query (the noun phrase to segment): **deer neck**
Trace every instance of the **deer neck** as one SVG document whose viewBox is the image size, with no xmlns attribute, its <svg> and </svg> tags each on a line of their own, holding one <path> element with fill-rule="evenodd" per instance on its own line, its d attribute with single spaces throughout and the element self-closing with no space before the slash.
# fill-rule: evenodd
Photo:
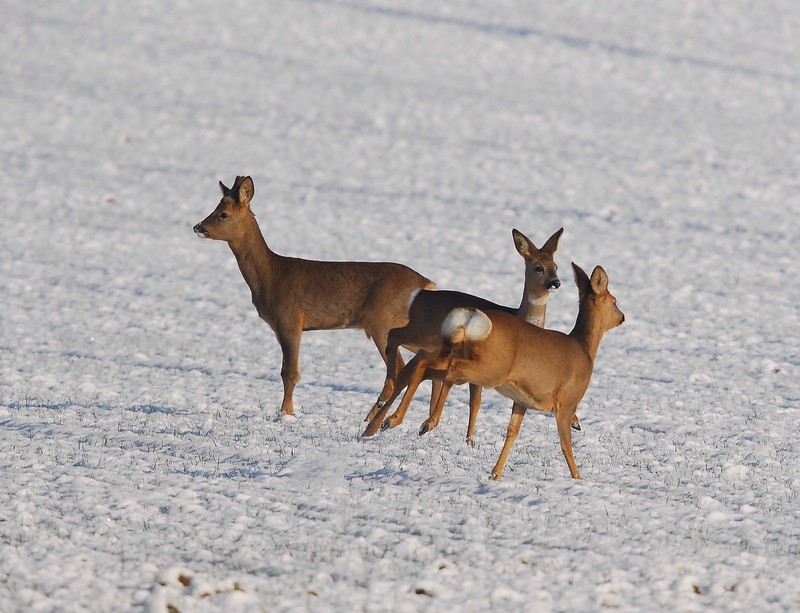
<svg viewBox="0 0 800 613">
<path fill-rule="evenodd" d="M 236 258 L 240 270 L 247 284 L 250 288 L 254 299 L 261 294 L 269 285 L 273 261 L 277 257 L 275 253 L 271 251 L 266 242 L 254 217 L 252 216 L 246 223 L 245 232 L 234 240 L 229 241 L 229 246 Z"/>
<path fill-rule="evenodd" d="M 544 327 L 546 318 L 547 302 L 550 293 L 546 291 L 540 292 L 530 292 L 526 286 L 523 295 L 522 301 L 517 311 L 517 316 L 521 319 L 539 327 Z"/>
<path fill-rule="evenodd" d="M 574 327 L 570 334 L 570 336 L 576 339 L 583 345 L 592 361 L 593 361 L 597 353 L 600 343 L 605 331 L 601 326 L 598 318 L 591 307 L 585 301 L 581 303 L 577 319 Z"/>
</svg>

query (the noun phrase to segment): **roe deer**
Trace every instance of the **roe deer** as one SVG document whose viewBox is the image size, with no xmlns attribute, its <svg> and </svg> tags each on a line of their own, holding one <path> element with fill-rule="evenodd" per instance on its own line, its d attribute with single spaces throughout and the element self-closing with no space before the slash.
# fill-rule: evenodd
<svg viewBox="0 0 800 613">
<path fill-rule="evenodd" d="M 193 228 L 198 236 L 227 242 L 252 293 L 252 300 L 259 315 L 274 331 L 282 351 L 281 375 L 284 389 L 281 410 L 283 414 L 293 414 L 292 392 L 300 377 L 299 351 L 302 332 L 308 330 L 360 328 L 373 340 L 385 362 L 387 338 L 390 330 L 406 323 L 410 297 L 416 291 L 436 288 L 434 283 L 406 266 L 394 263 L 314 261 L 278 255 L 269 248 L 250 209 L 250 203 L 254 193 L 254 184 L 249 176 L 239 176 L 230 190 L 221 182 L 222 199 L 210 215 Z M 399 360 L 402 368 L 402 358 L 394 354 L 392 364 Z"/>
<path fill-rule="evenodd" d="M 372 436 L 382 424 L 383 428 L 395 427 L 402 422 L 409 407 L 413 394 L 406 394 L 397 410 L 383 423 L 383 418 L 401 390 L 407 386 L 417 387 L 424 377 L 429 358 L 438 356 L 442 348 L 441 325 L 449 312 L 458 307 L 471 307 L 487 311 L 492 310 L 508 313 L 537 326 L 544 327 L 549 293 L 561 286 L 553 257 L 564 229 L 560 227 L 539 250 L 530 239 L 516 229 L 511 230 L 517 252 L 523 257 L 525 264 L 524 285 L 521 303 L 517 308 L 502 306 L 479 297 L 455 291 L 439 290 L 434 292 L 422 291 L 416 295 L 409 309 L 409 322 L 405 327 L 390 330 L 387 348 L 387 378 L 383 391 L 367 417 L 370 422 L 363 436 Z M 470 384 L 470 412 L 466 441 L 473 445 L 476 418 L 480 408 L 482 390 L 478 385 Z M 393 349 L 401 345 L 418 352 L 396 377 L 396 368 L 392 361 Z M 434 381 L 431 400 L 431 415 L 420 430 L 420 436 L 438 426 L 440 411 L 434 419 L 433 409 L 441 392 L 441 383 Z M 576 428 L 580 427 L 576 417 Z"/>
<path fill-rule="evenodd" d="M 570 422 L 589 385 L 598 348 L 604 333 L 622 324 L 626 318 L 617 306 L 616 299 L 608 290 L 608 276 L 601 266 L 596 266 L 590 279 L 583 270 L 572 263 L 579 292 L 579 309 L 575 325 L 570 334 L 540 328 L 498 311 L 483 312 L 474 308 L 456 309 L 448 315 L 442 327 L 444 347 L 437 359 L 431 359 L 430 374 L 444 379 L 444 388 L 434 411 L 440 411 L 451 385 L 467 382 L 494 389 L 515 402 L 501 455 L 492 471 L 493 479 L 500 479 L 510 449 L 518 435 L 526 409 L 554 413 L 562 451 L 573 479 L 581 479 L 573 454 Z M 414 393 L 410 386 L 407 393 Z"/>
</svg>

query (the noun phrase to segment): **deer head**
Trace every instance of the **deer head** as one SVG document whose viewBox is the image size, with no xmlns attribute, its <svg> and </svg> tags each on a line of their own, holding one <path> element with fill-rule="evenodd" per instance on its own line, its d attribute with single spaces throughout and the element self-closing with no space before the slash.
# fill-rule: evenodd
<svg viewBox="0 0 800 613">
<path fill-rule="evenodd" d="M 608 276 L 601 266 L 596 266 L 590 278 L 580 267 L 572 263 L 575 279 L 579 293 L 579 316 L 585 313 L 589 320 L 587 324 L 594 331 L 602 334 L 622 324 L 625 320 L 625 314 L 618 308 L 616 298 L 608 290 Z"/>
<path fill-rule="evenodd" d="M 254 185 L 250 176 L 238 176 L 232 188 L 227 188 L 220 180 L 219 184 L 222 194 L 222 198 L 213 212 L 201 222 L 194 226 L 194 232 L 200 237 L 229 242 L 234 241 L 242 236 L 247 226 L 246 222 L 254 219 L 249 206 L 254 193 Z"/>
<path fill-rule="evenodd" d="M 559 288 L 561 283 L 557 275 L 558 267 L 553 258 L 558 246 L 559 240 L 564 229 L 560 227 L 546 242 L 541 249 L 536 248 L 535 244 L 517 229 L 511 230 L 517 252 L 525 259 L 525 286 L 527 290 L 538 294 L 542 294 Z"/>
</svg>

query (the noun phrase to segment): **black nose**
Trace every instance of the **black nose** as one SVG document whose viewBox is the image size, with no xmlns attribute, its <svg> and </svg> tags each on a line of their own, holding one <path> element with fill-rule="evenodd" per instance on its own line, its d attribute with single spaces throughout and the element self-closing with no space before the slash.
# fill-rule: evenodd
<svg viewBox="0 0 800 613">
<path fill-rule="evenodd" d="M 561 284 L 560 280 L 556 279 L 555 279 L 548 284 L 548 289 L 556 289 L 560 288 Z"/>
<path fill-rule="evenodd" d="M 202 224 L 200 222 L 193 227 L 193 231 L 196 233 L 200 233 L 203 232 Z"/>
</svg>

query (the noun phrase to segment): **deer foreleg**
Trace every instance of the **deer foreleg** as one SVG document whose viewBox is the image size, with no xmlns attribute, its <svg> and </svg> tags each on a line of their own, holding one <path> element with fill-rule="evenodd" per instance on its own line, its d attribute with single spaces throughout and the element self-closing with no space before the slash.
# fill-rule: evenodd
<svg viewBox="0 0 800 613">
<path fill-rule="evenodd" d="M 572 445 L 572 434 L 571 434 L 573 419 L 577 407 L 574 407 L 570 410 L 562 406 L 556 408 L 556 419 L 559 436 L 562 452 L 569 468 L 570 473 L 573 479 L 581 479 L 574 457 Z"/>
<path fill-rule="evenodd" d="M 301 375 L 299 367 L 299 355 L 300 341 L 302 330 L 294 331 L 290 334 L 284 333 L 277 335 L 282 352 L 282 359 L 281 376 L 283 384 L 283 398 L 280 411 L 284 414 L 293 414 L 293 391 Z"/>
<path fill-rule="evenodd" d="M 507 430 L 506 438 L 499 458 L 495 466 L 492 471 L 491 476 L 493 480 L 500 480 L 510 450 L 519 433 L 521 425 L 526 409 L 524 406 L 515 402 L 512 409 L 512 415 Z"/>
</svg>

